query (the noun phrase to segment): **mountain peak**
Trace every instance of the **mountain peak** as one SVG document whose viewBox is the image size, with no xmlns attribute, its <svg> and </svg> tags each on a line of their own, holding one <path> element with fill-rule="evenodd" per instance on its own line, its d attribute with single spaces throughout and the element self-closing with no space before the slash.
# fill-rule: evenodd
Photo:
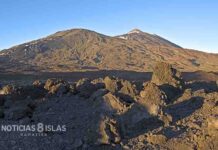
<svg viewBox="0 0 218 150">
<path fill-rule="evenodd" d="M 142 33 L 144 32 L 139 29 L 136 28 L 128 32 L 128 34 L 137 33 Z"/>
<path fill-rule="evenodd" d="M 41 72 L 66 72 L 79 71 L 102 70 L 119 70 L 146 71 L 150 71 L 153 65 L 157 61 L 163 61 L 168 62 L 177 66 L 182 70 L 189 71 L 203 70 L 207 67 L 207 71 L 218 71 L 218 65 L 211 65 L 218 61 L 218 56 L 214 55 L 209 55 L 187 50 L 159 36 L 140 31 L 139 29 L 134 29 L 128 33 L 116 36 L 107 36 L 97 32 L 85 29 L 68 29 L 70 30 L 60 31 L 44 38 L 29 42 L 7 49 L 0 51 L 0 69 L 5 71 L 12 72 L 30 72 L 34 71 Z M 205 61 L 208 61 L 208 64 L 204 64 Z M 10 65 L 12 64 L 17 64 L 14 66 Z M 207 60 L 204 58 L 208 57 Z"/>
</svg>

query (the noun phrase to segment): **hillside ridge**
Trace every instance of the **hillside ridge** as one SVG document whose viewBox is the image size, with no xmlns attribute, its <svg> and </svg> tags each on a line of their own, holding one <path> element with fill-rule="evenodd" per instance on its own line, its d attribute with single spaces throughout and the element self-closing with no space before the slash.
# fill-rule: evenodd
<svg viewBox="0 0 218 150">
<path fill-rule="evenodd" d="M 93 31 L 80 28 L 72 29 L 57 32 L 46 37 L 19 45 L 0 51 L 0 69 L 4 72 L 60 72 L 86 71 L 89 70 L 120 70 L 143 71 L 150 71 L 155 63 L 159 61 L 167 62 L 175 66 L 182 71 L 196 71 L 200 70 L 207 71 L 218 71 L 218 65 L 215 64 L 218 60 L 218 55 L 193 50 L 185 49 L 178 45 L 166 39 L 155 34 L 149 34 L 138 29 L 134 29 L 122 35 L 114 36 L 109 36 Z"/>
</svg>

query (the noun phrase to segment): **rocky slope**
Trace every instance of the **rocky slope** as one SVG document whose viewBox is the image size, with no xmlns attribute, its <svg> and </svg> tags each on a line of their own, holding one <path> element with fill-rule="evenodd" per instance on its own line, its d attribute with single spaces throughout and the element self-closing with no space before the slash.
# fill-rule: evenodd
<svg viewBox="0 0 218 150">
<path fill-rule="evenodd" d="M 32 72 L 37 71 L 48 72 L 62 72 L 96 70 L 121 70 L 144 71 L 150 71 L 155 63 L 159 61 L 169 62 L 175 66 L 180 70 L 185 71 L 194 71 L 198 70 L 218 72 L 218 54 L 210 54 L 192 50 L 185 49 L 159 36 L 143 32 L 137 29 L 133 30 L 126 34 L 113 37 L 107 36 L 93 31 L 82 29 L 73 29 L 64 31 L 58 32 L 45 38 L 19 45 L 6 50 L 0 51 L 0 70 L 3 72 Z"/>
<path fill-rule="evenodd" d="M 31 85 L 20 86 L 8 85 L 3 85 L 0 89 L 0 125 L 17 125 L 22 127 L 22 125 L 44 125 L 40 130 L 8 131 L 0 131 L 0 143 L 1 149 L 7 150 L 26 149 L 50 149 L 57 150 L 86 149 L 90 150 L 103 149 L 124 149 L 128 150 L 133 149 L 142 149 L 191 150 L 196 149 L 215 150 L 218 146 L 218 98 L 218 86 L 216 82 L 210 82 L 194 81 L 184 82 L 179 72 L 170 65 L 165 63 L 159 62 L 154 68 L 152 79 L 150 81 L 137 83 L 115 77 L 97 78 L 93 80 L 85 78 L 72 83 L 59 79 L 48 79 L 46 82 L 36 81 Z M 53 131 L 45 125 L 53 125 Z"/>
</svg>

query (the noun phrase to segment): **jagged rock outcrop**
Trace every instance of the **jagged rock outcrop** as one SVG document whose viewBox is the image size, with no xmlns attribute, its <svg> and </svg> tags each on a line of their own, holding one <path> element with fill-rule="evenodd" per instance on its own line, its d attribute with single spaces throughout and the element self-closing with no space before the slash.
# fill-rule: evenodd
<svg viewBox="0 0 218 150">
<path fill-rule="evenodd" d="M 67 82 L 63 80 L 57 79 L 56 79 L 52 78 L 54 79 L 49 79 L 45 82 L 44 89 L 48 90 L 48 93 L 54 95 L 52 94 L 56 94 L 58 96 L 63 96 L 65 94 L 69 93 L 73 93 L 75 92 L 75 88 L 74 85 L 71 85 Z"/>
<path fill-rule="evenodd" d="M 15 87 L 11 85 L 7 85 L 1 88 L 3 89 L 0 90 L 0 94 L 4 95 L 8 95 L 16 92 Z"/>
<path fill-rule="evenodd" d="M 167 103 L 171 103 L 174 99 L 180 95 L 184 87 L 184 82 L 181 77 L 181 73 L 179 71 L 172 67 L 172 65 L 164 62 L 158 62 L 154 68 L 153 71 L 152 78 L 151 82 L 155 83 L 156 85 L 160 86 L 160 88 L 164 91 L 168 98 L 168 99 Z"/>
<path fill-rule="evenodd" d="M 101 108 L 101 112 L 103 113 L 105 112 L 107 114 L 120 114 L 124 113 L 127 109 L 127 106 L 117 97 L 111 93 L 108 93 L 104 95 L 103 96 L 98 98 L 94 103 L 94 106 L 100 108 Z"/>
<path fill-rule="evenodd" d="M 172 65 L 164 62 L 158 62 L 153 69 L 153 73 L 151 82 L 155 83 L 157 85 L 166 85 L 164 84 L 170 85 L 176 88 L 180 88 L 180 89 L 182 88 L 184 83 L 183 82 L 181 78 L 181 73 L 179 71 L 172 67 Z"/>
<path fill-rule="evenodd" d="M 99 89 L 93 93 L 90 97 L 90 100 L 95 101 L 97 100 L 109 92 L 108 90 L 104 89 Z"/>
<path fill-rule="evenodd" d="M 141 98 L 139 99 L 139 103 L 146 107 L 149 112 L 154 115 L 158 115 L 158 114 L 162 113 L 162 107 L 166 105 L 167 96 L 165 94 L 156 84 L 149 82 L 148 82 L 144 84 L 144 88 L 143 89 L 140 93 Z"/>
<path fill-rule="evenodd" d="M 120 79 L 114 77 L 110 77 L 106 76 L 104 80 L 105 88 L 109 91 L 117 96 L 123 100 L 130 103 L 136 100 L 135 99 L 135 98 L 138 93 L 138 92 L 135 85 L 130 82 L 126 80 Z"/>
<path fill-rule="evenodd" d="M 76 90 L 81 97 L 88 98 L 96 91 L 97 91 L 99 87 L 92 83 L 90 79 L 84 78 L 85 79 L 80 79 L 76 84 Z"/>
<path fill-rule="evenodd" d="M 99 123 L 98 129 L 98 133 L 97 134 L 99 135 L 95 144 L 112 144 L 116 143 L 116 144 L 120 142 L 121 140 L 121 139 L 117 123 L 117 121 L 108 117 L 104 117 Z"/>
<path fill-rule="evenodd" d="M 104 81 L 105 87 L 106 89 L 113 93 L 117 92 L 121 87 L 121 83 L 119 82 L 117 78 L 113 77 L 107 77 L 109 76 L 105 77 Z"/>
<path fill-rule="evenodd" d="M 130 103 L 134 101 L 135 101 L 136 97 L 137 94 L 138 96 L 138 92 L 136 88 L 136 85 L 135 85 L 130 82 L 126 80 L 121 80 L 121 88 L 118 92 L 117 94 L 120 98 L 125 100 L 125 101 Z"/>
<path fill-rule="evenodd" d="M 146 130 L 146 129 L 149 125 L 150 124 L 145 124 L 145 122 L 154 117 L 148 112 L 146 108 L 139 104 L 135 103 L 131 105 L 130 105 L 128 109 L 128 111 L 126 111 L 126 113 L 121 116 L 120 115 L 119 121 L 120 119 L 120 126 L 121 132 L 124 137 L 124 138 L 128 138 L 134 135 L 139 133 L 137 132 L 142 132 Z"/>
<path fill-rule="evenodd" d="M 44 84 L 39 80 L 35 80 L 32 85 L 36 87 L 42 87 Z"/>
<path fill-rule="evenodd" d="M 42 133 L 48 135 L 45 137 L 35 138 L 37 142 L 32 142 L 31 138 L 25 138 L 14 133 L 10 134 L 1 132 L 0 146 L 6 149 L 14 145 L 14 140 L 18 144 L 22 143 L 21 147 L 28 149 L 35 147 L 41 149 L 45 148 L 40 143 L 48 143 L 50 149 L 133 149 L 171 149 L 180 148 L 215 149 L 218 135 L 217 130 L 218 124 L 217 118 L 218 94 L 214 84 L 207 83 L 205 87 L 190 81 L 189 86 L 184 86 L 182 91 L 176 84 L 171 84 L 166 83 L 158 85 L 153 82 L 139 82 L 138 85 L 143 88 L 137 92 L 135 85 L 130 81 L 122 79 L 109 77 L 105 79 L 98 78 L 93 80 L 87 79 L 82 79 L 74 83 L 56 79 L 50 79 L 45 82 L 35 81 L 33 85 L 9 86 L 3 90 L 5 94 L 0 94 L 0 124 L 34 124 L 41 123 L 55 125 L 63 124 L 67 126 L 67 131 L 62 133 L 46 131 Z M 169 90 L 166 86 L 179 90 L 181 94 L 176 94 Z M 172 102 L 170 95 L 166 89 L 168 89 L 176 98 Z M 196 85 L 202 88 L 196 88 Z"/>
</svg>

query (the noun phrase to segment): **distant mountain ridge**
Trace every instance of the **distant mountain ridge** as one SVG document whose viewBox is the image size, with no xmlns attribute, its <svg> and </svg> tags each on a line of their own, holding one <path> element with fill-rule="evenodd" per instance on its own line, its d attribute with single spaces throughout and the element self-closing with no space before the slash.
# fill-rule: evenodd
<svg viewBox="0 0 218 150">
<path fill-rule="evenodd" d="M 132 30 L 125 34 L 113 37 L 101 34 L 94 31 L 83 29 L 70 29 L 72 30 L 60 31 L 41 39 L 29 42 L 0 51 L 0 68 L 2 72 L 68 72 L 75 71 L 98 70 L 122 70 L 145 71 L 150 71 L 155 63 L 159 61 L 164 61 L 172 64 L 183 71 L 195 71 L 199 70 L 210 71 L 218 71 L 218 54 L 212 54 L 191 50 L 185 49 L 157 35 L 150 34 L 137 29 Z"/>
</svg>

